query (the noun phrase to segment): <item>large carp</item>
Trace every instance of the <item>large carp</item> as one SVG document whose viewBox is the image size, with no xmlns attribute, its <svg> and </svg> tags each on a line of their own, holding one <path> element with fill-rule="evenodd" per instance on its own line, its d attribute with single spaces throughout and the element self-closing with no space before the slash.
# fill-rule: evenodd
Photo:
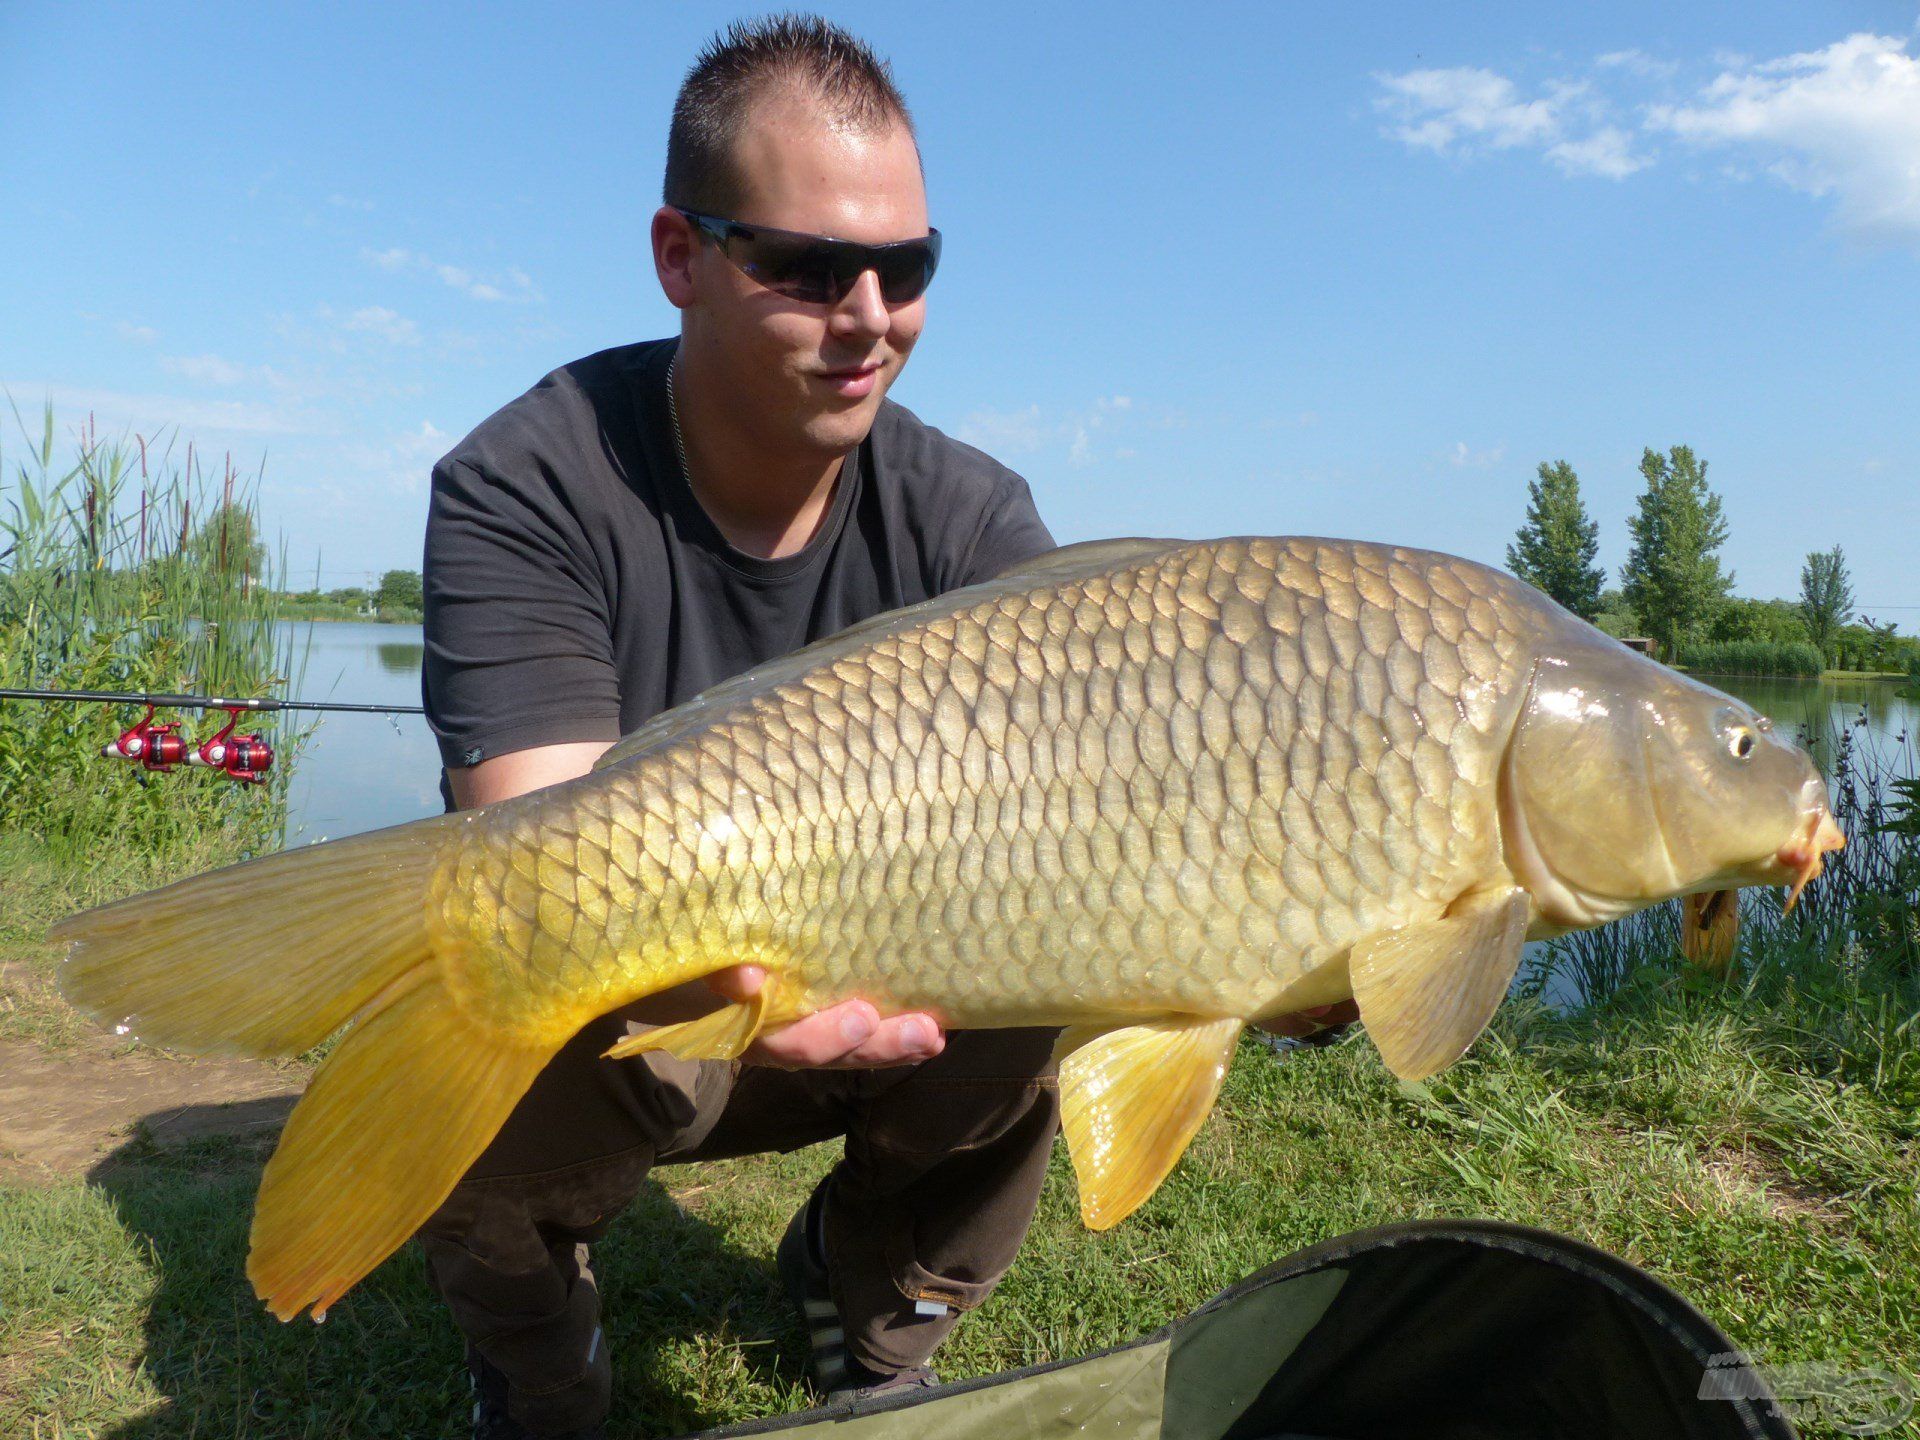
<svg viewBox="0 0 1920 1440">
<path fill-rule="evenodd" d="M 1420 1078 L 1460 1057 L 1508 992 L 1524 939 L 1595 925 L 1679 893 L 1754 884 L 1804 884 L 1840 839 L 1815 767 L 1748 706 L 1631 652 L 1508 575 L 1440 553 L 1319 539 L 1237 539 L 1206 543 L 1130 540 L 1069 547 L 997 580 L 880 617 L 717 687 L 624 739 L 589 776 L 488 807 L 267 857 L 65 920 L 64 989 L 74 1003 L 155 1043 L 271 1055 L 303 1051 L 352 1021 L 293 1114 L 262 1181 L 248 1270 L 258 1292 L 281 1318 L 330 1304 L 406 1239 L 449 1192 L 553 1053 L 592 1017 L 727 966 L 752 961 L 770 977 L 755 999 L 631 1037 L 607 1053 L 736 1057 L 761 1030 L 857 995 L 890 1012 L 924 1007 L 953 1028 L 1059 1025 L 1063 1120 L 1089 1226 L 1111 1226 L 1153 1193 L 1210 1109 L 1239 1034 L 1248 1021 L 1350 997 L 1390 1070 Z"/>
</svg>

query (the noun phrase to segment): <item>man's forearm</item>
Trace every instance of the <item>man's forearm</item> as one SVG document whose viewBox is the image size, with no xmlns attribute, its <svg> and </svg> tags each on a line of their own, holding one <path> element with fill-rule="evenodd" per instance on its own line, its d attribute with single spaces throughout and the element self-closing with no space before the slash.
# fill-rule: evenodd
<svg viewBox="0 0 1920 1440">
<path fill-rule="evenodd" d="M 454 802 L 460 810 L 470 809 L 507 799 L 584 775 L 614 741 L 586 741 L 540 746 L 496 756 L 473 766 L 447 770 L 447 777 Z"/>
</svg>

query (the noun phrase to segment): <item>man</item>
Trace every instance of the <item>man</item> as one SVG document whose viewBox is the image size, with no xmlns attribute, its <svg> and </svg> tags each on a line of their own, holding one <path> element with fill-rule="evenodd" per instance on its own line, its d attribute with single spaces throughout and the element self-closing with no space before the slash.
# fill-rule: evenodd
<svg viewBox="0 0 1920 1440">
<path fill-rule="evenodd" d="M 656 274 L 682 318 L 679 339 L 620 347 L 565 366 L 482 424 L 436 467 L 426 553 L 426 703 L 442 747 L 451 804 L 470 808 L 580 775 L 621 735 L 718 681 L 874 614 L 986 578 L 1053 545 L 1021 479 L 884 400 L 919 336 L 937 253 L 911 120 L 884 64 L 856 39 L 816 18 L 785 18 L 733 27 L 701 54 L 675 102 L 662 206 L 651 222 Z M 1056 1125 L 1049 1032 L 1009 1029 L 944 1037 L 930 1015 L 879 1016 L 864 1000 L 839 1005 L 763 1038 L 743 1065 L 598 1057 L 626 1029 L 753 993 L 761 974 L 744 967 L 589 1025 L 551 1064 L 421 1236 L 434 1282 L 468 1340 L 477 1436 L 599 1435 L 612 1381 L 587 1254 L 656 1164 L 797 1147 L 844 1135 L 846 1153 L 792 1223 L 778 1255 L 781 1277 L 812 1338 L 815 1379 L 834 1398 L 933 1382 L 926 1361 L 959 1315 L 989 1295 L 1011 1262 L 1032 1215 Z"/>
</svg>

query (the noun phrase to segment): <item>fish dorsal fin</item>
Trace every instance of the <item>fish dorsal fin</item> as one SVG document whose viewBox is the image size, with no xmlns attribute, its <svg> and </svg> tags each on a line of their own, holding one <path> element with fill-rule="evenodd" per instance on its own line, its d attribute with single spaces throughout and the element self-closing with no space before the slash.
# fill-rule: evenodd
<svg viewBox="0 0 1920 1440">
<path fill-rule="evenodd" d="M 1354 946 L 1349 963 L 1350 980 L 1362 1021 L 1390 1070 L 1401 1080 L 1421 1080 L 1447 1067 L 1460 1057 L 1489 1022 L 1507 993 L 1519 963 L 1531 908 L 1525 891 L 1517 889 L 1484 899 L 1468 909 L 1363 940 Z"/>
<path fill-rule="evenodd" d="M 1131 537 L 1096 540 L 1072 544 L 1014 564 L 983 584 L 950 593 L 964 594 L 1017 581 L 1030 581 L 1035 584 L 1060 582 L 1120 569 L 1129 562 L 1143 561 L 1149 557 L 1186 546 L 1190 541 Z"/>
<path fill-rule="evenodd" d="M 593 768 L 604 769 L 668 745 L 708 725 L 751 698 L 799 678 L 879 639 L 939 620 L 985 601 L 1050 584 L 1061 584 L 1118 569 L 1128 562 L 1185 546 L 1185 541 L 1125 539 L 1089 542 L 1068 546 L 1017 564 L 992 579 L 948 592 L 918 604 L 872 616 L 789 654 L 768 661 L 720 683 L 638 727 L 601 756 Z"/>
<path fill-rule="evenodd" d="M 1237 1018 L 1172 1017 L 1117 1029 L 1069 1028 L 1057 1045 L 1062 1124 L 1077 1177 L 1083 1221 L 1090 1230 L 1103 1230 L 1117 1224 L 1152 1195 L 1180 1157 L 1214 1105 L 1244 1022 Z"/>
</svg>

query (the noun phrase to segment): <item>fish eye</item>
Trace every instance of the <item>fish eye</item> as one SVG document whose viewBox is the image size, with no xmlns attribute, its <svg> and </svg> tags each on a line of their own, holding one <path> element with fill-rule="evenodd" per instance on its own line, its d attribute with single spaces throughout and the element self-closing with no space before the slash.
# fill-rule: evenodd
<svg viewBox="0 0 1920 1440">
<path fill-rule="evenodd" d="M 1743 726 L 1734 730 L 1729 737 L 1729 751 L 1736 759 L 1745 760 L 1749 758 L 1756 746 L 1755 736 L 1752 730 Z"/>
</svg>

